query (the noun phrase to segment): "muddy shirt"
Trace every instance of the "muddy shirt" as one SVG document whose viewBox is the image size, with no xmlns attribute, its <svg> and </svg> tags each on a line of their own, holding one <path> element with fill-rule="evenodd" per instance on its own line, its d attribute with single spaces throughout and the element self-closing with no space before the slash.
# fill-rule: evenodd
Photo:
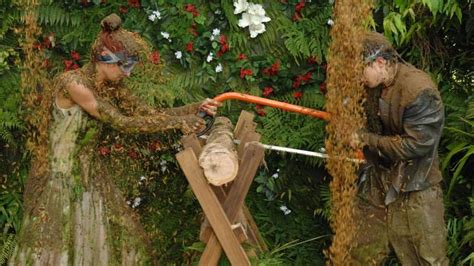
<svg viewBox="0 0 474 266">
<path fill-rule="evenodd" d="M 392 84 L 385 88 L 385 92 L 379 100 L 379 113 L 383 126 L 382 134 L 364 133 L 364 142 L 368 144 L 366 148 L 370 154 L 378 156 L 378 162 L 386 168 L 379 172 L 388 184 L 385 200 L 387 205 L 396 200 L 399 193 L 404 192 L 424 190 L 443 179 L 439 167 L 439 162 L 437 150 L 442 131 L 444 119 L 444 110 L 439 92 L 429 76 L 411 65 L 399 64 L 399 68 Z"/>
</svg>

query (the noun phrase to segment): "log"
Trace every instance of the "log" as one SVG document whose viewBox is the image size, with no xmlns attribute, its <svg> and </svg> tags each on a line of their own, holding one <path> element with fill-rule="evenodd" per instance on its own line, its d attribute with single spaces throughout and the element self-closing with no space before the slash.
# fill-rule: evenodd
<svg viewBox="0 0 474 266">
<path fill-rule="evenodd" d="M 225 117 L 217 117 L 211 130 L 205 146 L 203 148 L 199 158 L 199 165 L 203 168 L 205 177 L 207 178 L 208 182 L 215 186 L 220 186 L 232 181 L 237 176 L 238 168 L 238 156 L 234 145 L 233 126 L 230 120 Z"/>
</svg>

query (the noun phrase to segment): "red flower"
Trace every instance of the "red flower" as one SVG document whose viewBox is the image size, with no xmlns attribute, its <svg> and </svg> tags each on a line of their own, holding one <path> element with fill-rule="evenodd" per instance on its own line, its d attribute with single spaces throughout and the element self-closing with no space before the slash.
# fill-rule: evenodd
<svg viewBox="0 0 474 266">
<path fill-rule="evenodd" d="M 241 53 L 240 53 L 237 57 L 238 60 L 242 60 L 247 59 L 247 56 L 245 54 Z"/>
<path fill-rule="evenodd" d="M 293 97 L 297 100 L 301 99 L 302 95 L 303 97 L 303 92 L 301 91 L 296 91 L 293 93 Z"/>
<path fill-rule="evenodd" d="M 265 68 L 262 70 L 263 74 L 267 75 L 272 76 L 276 75 L 279 71 L 280 67 L 280 63 L 278 60 L 277 62 L 271 65 L 271 67 Z"/>
<path fill-rule="evenodd" d="M 125 150 L 122 144 L 116 143 L 112 146 L 112 149 L 113 151 L 122 152 Z"/>
<path fill-rule="evenodd" d="M 128 13 L 128 8 L 125 6 L 120 6 L 119 8 L 119 12 L 123 14 Z"/>
<path fill-rule="evenodd" d="M 137 159 L 138 158 L 138 154 L 133 148 L 128 151 L 128 156 L 133 159 Z"/>
<path fill-rule="evenodd" d="M 79 68 L 79 65 L 76 63 L 74 63 L 72 67 L 74 70 Z"/>
<path fill-rule="evenodd" d="M 227 43 L 226 38 L 227 37 L 223 34 L 220 35 L 220 40 L 219 41 L 221 45 L 223 45 Z"/>
<path fill-rule="evenodd" d="M 46 36 L 43 39 L 42 47 L 49 48 L 53 47 L 52 46 L 51 39 L 50 40 L 50 35 Z"/>
<path fill-rule="evenodd" d="M 301 84 L 302 80 L 302 76 L 297 76 L 295 80 L 292 85 L 293 90 L 294 89 L 298 88 Z"/>
<path fill-rule="evenodd" d="M 99 147 L 99 152 L 102 156 L 106 156 L 106 155 L 110 154 L 110 149 L 107 147 L 101 146 L 103 147 Z"/>
<path fill-rule="evenodd" d="M 229 46 L 226 39 L 226 36 L 223 34 L 220 35 L 220 39 L 219 41 L 221 45 L 220 49 L 217 53 L 217 56 L 220 57 L 229 50 Z"/>
<path fill-rule="evenodd" d="M 308 56 L 307 63 L 310 64 L 317 64 L 320 60 L 315 56 L 310 56 L 309 58 Z"/>
<path fill-rule="evenodd" d="M 188 13 L 192 13 L 193 17 L 195 17 L 199 16 L 199 13 L 196 8 L 193 4 L 186 4 L 185 7 L 185 11 L 190 12 Z"/>
<path fill-rule="evenodd" d="M 42 44 L 38 42 L 36 42 L 33 44 L 33 48 L 36 49 L 41 50 L 42 48 Z"/>
<path fill-rule="evenodd" d="M 197 29 L 195 24 L 193 24 L 188 30 L 193 36 L 197 37 L 198 35 Z"/>
<path fill-rule="evenodd" d="M 160 142 L 158 141 L 154 141 L 149 143 L 148 148 L 151 152 L 153 152 L 161 150 L 161 146 L 162 146 Z"/>
<path fill-rule="evenodd" d="M 300 14 L 296 12 L 295 12 L 292 18 L 293 21 L 298 21 L 302 18 Z"/>
<path fill-rule="evenodd" d="M 320 90 L 324 95 L 327 91 L 327 86 L 325 82 L 324 82 L 320 84 Z"/>
<path fill-rule="evenodd" d="M 292 21 L 298 21 L 302 18 L 301 11 L 305 5 L 305 4 L 304 0 L 302 0 L 296 5 L 295 10 L 295 12 L 292 19 L 294 20 Z"/>
<path fill-rule="evenodd" d="M 263 91 L 262 95 L 267 97 L 271 95 L 273 91 L 273 88 L 271 87 L 265 87 L 263 90 Z"/>
<path fill-rule="evenodd" d="M 153 51 L 150 55 L 150 61 L 154 64 L 159 64 L 160 60 L 160 55 L 158 51 Z"/>
<path fill-rule="evenodd" d="M 306 82 L 310 81 L 312 77 L 312 72 L 308 72 L 300 78 L 302 79 L 302 80 Z"/>
<path fill-rule="evenodd" d="M 128 0 L 129 7 L 130 6 L 136 8 L 140 8 L 141 4 L 140 6 L 140 0 Z"/>
<path fill-rule="evenodd" d="M 72 51 L 71 54 L 72 59 L 76 60 L 74 61 L 78 61 L 80 60 L 80 56 L 79 53 L 75 52 L 77 51 Z"/>
<path fill-rule="evenodd" d="M 255 107 L 257 115 L 261 116 L 265 116 L 266 112 L 265 114 L 264 107 L 260 105 L 256 105 L 256 107 Z"/>
<path fill-rule="evenodd" d="M 301 12 L 302 8 L 306 5 L 305 4 L 304 0 L 302 0 L 296 5 L 295 10 L 297 12 Z"/>
<path fill-rule="evenodd" d="M 327 64 L 322 64 L 321 66 L 326 73 L 328 68 Z"/>
<path fill-rule="evenodd" d="M 223 53 L 227 52 L 229 50 L 229 46 L 228 43 L 226 43 L 222 45 L 220 51 Z"/>
<path fill-rule="evenodd" d="M 71 60 L 64 60 L 65 67 L 66 65 L 65 71 L 67 71 L 71 70 L 71 69 L 73 65 L 73 61 Z"/>
<path fill-rule="evenodd" d="M 186 46 L 186 51 L 191 52 L 193 51 L 193 42 L 189 42 Z"/>
<path fill-rule="evenodd" d="M 252 75 L 252 71 L 251 69 L 247 69 L 241 68 L 240 73 L 240 77 L 242 80 L 245 76 L 249 75 Z"/>
</svg>

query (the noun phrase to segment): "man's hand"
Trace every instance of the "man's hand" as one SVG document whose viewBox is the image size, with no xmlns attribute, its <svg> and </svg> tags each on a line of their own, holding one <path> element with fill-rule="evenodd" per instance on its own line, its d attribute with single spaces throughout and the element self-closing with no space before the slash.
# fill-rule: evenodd
<svg viewBox="0 0 474 266">
<path fill-rule="evenodd" d="M 199 111 L 202 111 L 208 114 L 208 115 L 215 116 L 217 111 L 217 108 L 222 106 L 222 103 L 219 102 L 212 99 L 206 98 L 202 103 L 199 108 Z"/>
<path fill-rule="evenodd" d="M 362 129 L 361 129 L 351 135 L 351 140 L 350 138 L 349 146 L 354 149 L 358 149 L 363 147 L 362 146 L 367 144 L 365 139 L 366 133 L 366 131 Z"/>
</svg>

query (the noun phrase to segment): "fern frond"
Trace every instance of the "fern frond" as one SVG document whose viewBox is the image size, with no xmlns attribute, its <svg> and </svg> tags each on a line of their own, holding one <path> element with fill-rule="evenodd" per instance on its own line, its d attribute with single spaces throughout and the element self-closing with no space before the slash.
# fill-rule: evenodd
<svg viewBox="0 0 474 266">
<path fill-rule="evenodd" d="M 16 245 L 16 241 L 15 236 L 14 234 L 8 234 L 8 235 L 1 237 L 5 239 L 2 239 L 2 246 L 0 249 L 0 265 L 4 265 L 8 260 L 11 256 L 13 252 Z"/>
<path fill-rule="evenodd" d="M 43 5 L 39 7 L 38 16 L 38 20 L 40 24 L 50 26 L 60 25 L 63 26 L 78 26 L 79 21 L 72 16 L 62 8 L 56 5 Z"/>
</svg>

